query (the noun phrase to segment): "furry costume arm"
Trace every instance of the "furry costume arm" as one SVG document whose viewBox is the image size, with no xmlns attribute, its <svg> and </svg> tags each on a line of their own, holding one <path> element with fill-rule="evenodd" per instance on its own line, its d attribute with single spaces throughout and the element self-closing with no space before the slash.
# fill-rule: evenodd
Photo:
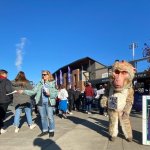
<svg viewBox="0 0 150 150">
<path fill-rule="evenodd" d="M 128 96 L 127 97 L 126 104 L 123 110 L 123 115 L 122 116 L 124 119 L 129 116 L 129 115 L 131 111 L 134 99 L 134 92 L 133 88 L 129 88 Z"/>
<path fill-rule="evenodd" d="M 106 108 L 108 105 L 108 100 L 109 92 L 108 87 L 106 90 L 105 88 L 105 93 L 102 97 L 100 101 L 100 104 L 102 108 Z"/>
<path fill-rule="evenodd" d="M 100 101 L 100 104 L 102 108 L 103 108 L 107 107 L 108 97 L 104 96 L 103 95 Z"/>
</svg>

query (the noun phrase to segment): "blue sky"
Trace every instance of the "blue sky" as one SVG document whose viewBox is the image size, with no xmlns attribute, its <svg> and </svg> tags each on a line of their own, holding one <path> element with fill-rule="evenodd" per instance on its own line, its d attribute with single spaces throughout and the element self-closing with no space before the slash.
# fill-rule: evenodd
<svg viewBox="0 0 150 150">
<path fill-rule="evenodd" d="M 106 65 L 110 65 L 117 59 L 121 60 L 123 59 L 128 61 L 132 59 L 132 50 L 128 48 L 132 42 L 136 42 L 139 46 L 135 50 L 135 54 L 134 58 L 137 59 L 142 58 L 142 51 L 144 47 L 144 43 L 150 44 L 150 21 L 149 17 L 150 11 L 150 0 L 0 0 L 0 46 L 1 60 L 0 67 L 9 71 L 9 79 L 13 80 L 16 76 L 19 70 L 21 70 L 25 72 L 28 79 L 37 82 L 41 79 L 41 70 L 45 69 L 49 70 L 53 73 L 59 68 L 72 62 L 87 56 Z M 141 64 L 139 68 L 147 67 L 147 62 L 146 65 Z"/>
</svg>

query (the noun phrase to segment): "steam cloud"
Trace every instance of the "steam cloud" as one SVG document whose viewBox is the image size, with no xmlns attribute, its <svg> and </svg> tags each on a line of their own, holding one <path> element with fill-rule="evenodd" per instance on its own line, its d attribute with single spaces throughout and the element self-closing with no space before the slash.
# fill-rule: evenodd
<svg viewBox="0 0 150 150">
<path fill-rule="evenodd" d="M 25 45 L 26 41 L 26 39 L 24 36 L 22 39 L 21 37 L 21 42 L 17 44 L 16 45 L 17 49 L 16 47 L 16 53 L 17 57 L 16 55 L 16 60 L 15 64 L 17 68 L 18 71 L 21 70 L 22 66 L 23 58 L 23 49 Z"/>
</svg>

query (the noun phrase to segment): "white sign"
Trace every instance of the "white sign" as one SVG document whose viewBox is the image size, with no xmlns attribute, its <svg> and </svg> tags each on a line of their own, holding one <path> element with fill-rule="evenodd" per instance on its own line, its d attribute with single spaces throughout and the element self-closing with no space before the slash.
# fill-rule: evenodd
<svg viewBox="0 0 150 150">
<path fill-rule="evenodd" d="M 102 76 L 102 78 L 107 78 L 108 77 L 108 73 L 103 73 Z"/>
<path fill-rule="evenodd" d="M 150 145 L 150 96 L 148 96 L 144 95 L 143 97 L 142 95 L 142 128 L 143 126 L 142 130 L 143 128 L 142 133 L 143 133 L 142 136 L 142 143 L 145 145 Z"/>
</svg>

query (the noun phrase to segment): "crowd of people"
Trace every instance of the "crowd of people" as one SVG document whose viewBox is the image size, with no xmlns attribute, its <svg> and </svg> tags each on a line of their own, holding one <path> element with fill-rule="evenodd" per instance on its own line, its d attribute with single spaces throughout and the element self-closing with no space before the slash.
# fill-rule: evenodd
<svg viewBox="0 0 150 150">
<path fill-rule="evenodd" d="M 58 95 L 56 105 L 56 114 L 57 114 L 62 118 L 67 118 L 67 114 L 73 114 L 72 110 L 75 111 L 80 111 L 84 112 L 88 114 L 91 114 L 92 112 L 92 105 L 94 108 L 93 102 L 96 101 L 96 105 L 98 105 L 94 107 L 99 109 L 99 114 L 107 116 L 107 111 L 106 109 L 101 107 L 100 101 L 105 92 L 106 87 L 107 89 L 107 84 L 101 85 L 100 85 L 98 89 L 93 87 L 91 83 L 86 81 L 85 88 L 82 92 L 78 87 L 74 87 L 70 85 L 69 84 L 67 88 L 64 87 L 64 85 L 60 85 L 58 88 Z"/>
<path fill-rule="evenodd" d="M 26 115 L 27 122 L 30 129 L 35 129 L 36 125 L 32 120 L 32 116 L 33 106 L 36 113 L 39 113 L 41 121 L 42 131 L 38 136 L 39 137 L 49 134 L 49 137 L 53 137 L 55 132 L 55 119 L 54 114 L 58 115 L 61 118 L 67 119 L 68 114 L 72 115 L 74 111 L 81 111 L 90 114 L 92 113 L 92 104 L 94 99 L 95 101 L 96 99 L 100 115 L 104 115 L 108 111 L 101 107 L 100 100 L 104 93 L 107 85 L 100 85 L 98 89 L 93 88 L 91 82 L 86 82 L 85 89 L 86 90 L 82 91 L 78 87 L 74 87 L 69 84 L 66 88 L 64 85 L 57 85 L 51 73 L 47 70 L 43 70 L 41 73 L 41 80 L 33 87 L 23 71 L 19 71 L 17 75 L 14 80 L 10 81 L 7 77 L 8 73 L 6 70 L 0 70 L 0 127 L 0 135 L 8 131 L 5 128 L 4 122 L 7 110 L 9 105 L 12 104 L 15 109 L 13 125 L 14 125 L 14 133 L 18 133 L 20 129 L 20 117 L 22 112 L 24 111 Z M 34 106 L 32 105 L 34 100 Z"/>
</svg>

